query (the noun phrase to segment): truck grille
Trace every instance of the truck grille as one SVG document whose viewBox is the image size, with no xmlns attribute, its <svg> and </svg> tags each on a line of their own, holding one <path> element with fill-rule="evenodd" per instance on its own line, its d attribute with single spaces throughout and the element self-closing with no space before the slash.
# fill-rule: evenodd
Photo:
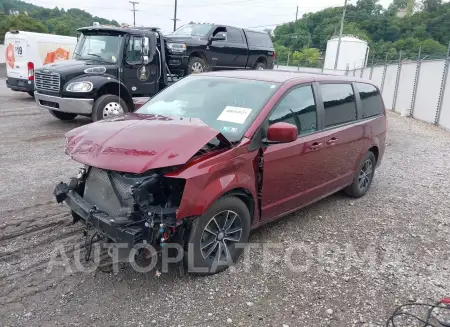
<svg viewBox="0 0 450 327">
<path fill-rule="evenodd" d="M 55 92 L 59 92 L 60 88 L 60 74 L 56 73 L 51 73 L 35 72 L 35 87 L 37 90 Z"/>
<path fill-rule="evenodd" d="M 122 206 L 114 191 L 107 173 L 105 170 L 92 167 L 86 181 L 83 199 L 96 206 L 100 210 L 107 213 L 110 217 L 117 217 L 123 215 L 124 211 L 123 209 L 132 207 L 133 203 L 133 199 L 131 193 L 131 189 L 132 185 L 127 184 L 117 179 L 115 179 L 113 173 L 111 176 L 117 190 L 124 203 L 125 207 Z"/>
</svg>

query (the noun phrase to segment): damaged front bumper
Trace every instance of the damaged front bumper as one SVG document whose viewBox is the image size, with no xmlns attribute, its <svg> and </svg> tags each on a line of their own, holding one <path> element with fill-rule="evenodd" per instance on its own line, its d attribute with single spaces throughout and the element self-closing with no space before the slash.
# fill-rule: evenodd
<svg viewBox="0 0 450 327">
<path fill-rule="evenodd" d="M 78 220 L 87 225 L 89 225 L 95 228 L 97 232 L 116 243 L 127 243 L 129 247 L 131 247 L 142 242 L 144 236 L 144 232 L 143 228 L 136 226 L 128 227 L 124 227 L 123 224 L 116 222 L 114 218 L 105 213 L 98 210 L 95 205 L 91 204 L 81 197 L 75 190 L 71 189 L 68 184 L 62 182 L 55 187 L 54 194 L 58 203 L 64 201 L 75 214 L 74 217 L 74 224 Z"/>
<path fill-rule="evenodd" d="M 183 228 L 184 221 L 176 218 L 180 196 L 184 187 L 183 181 L 165 178 L 162 174 L 136 175 L 123 174 L 91 167 L 81 168 L 77 177 L 71 178 L 69 183 L 60 182 L 55 188 L 53 193 L 58 203 L 65 202 L 71 210 L 74 224 L 79 221 L 85 224 L 87 229 L 94 228 L 96 233 L 109 243 L 119 243 L 129 248 L 142 244 L 151 245 L 158 251 L 170 239 L 182 244 L 183 239 L 178 237 Z"/>
</svg>

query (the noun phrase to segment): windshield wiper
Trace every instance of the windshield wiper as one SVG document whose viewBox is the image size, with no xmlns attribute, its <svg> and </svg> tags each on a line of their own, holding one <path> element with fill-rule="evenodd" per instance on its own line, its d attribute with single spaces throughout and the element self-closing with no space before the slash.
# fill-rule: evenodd
<svg viewBox="0 0 450 327">
<path fill-rule="evenodd" d="M 108 63 L 112 63 L 108 61 L 104 59 L 104 58 L 97 54 L 89 53 L 86 55 L 97 57 L 95 58 L 99 58 L 102 62 Z"/>
</svg>

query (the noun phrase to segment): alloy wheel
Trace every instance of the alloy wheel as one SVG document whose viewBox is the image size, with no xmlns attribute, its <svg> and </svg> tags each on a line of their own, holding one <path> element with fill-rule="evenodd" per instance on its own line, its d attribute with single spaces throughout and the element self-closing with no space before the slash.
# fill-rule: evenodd
<svg viewBox="0 0 450 327">
<path fill-rule="evenodd" d="M 236 243 L 240 241 L 242 234 L 242 221 L 238 214 L 230 210 L 225 210 L 215 215 L 206 225 L 203 231 L 200 246 L 203 258 L 207 260 L 212 260 L 216 262 L 231 261 L 231 256 L 230 249 L 232 249 Z"/>
<path fill-rule="evenodd" d="M 358 179 L 359 186 L 360 190 L 365 190 L 370 184 L 373 172 L 373 164 L 371 160 L 367 159 L 364 163 L 360 171 Z"/>
<path fill-rule="evenodd" d="M 199 73 L 203 72 L 204 68 L 202 64 L 199 62 L 195 62 L 191 65 L 191 69 L 192 73 Z"/>
<path fill-rule="evenodd" d="M 124 113 L 123 109 L 119 103 L 115 102 L 110 102 L 104 107 L 103 112 L 103 118 L 108 118 L 118 116 L 123 114 Z"/>
</svg>

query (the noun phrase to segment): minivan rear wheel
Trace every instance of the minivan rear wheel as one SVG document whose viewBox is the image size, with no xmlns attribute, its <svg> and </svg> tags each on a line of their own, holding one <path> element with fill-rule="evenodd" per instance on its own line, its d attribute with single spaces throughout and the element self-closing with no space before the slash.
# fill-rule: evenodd
<svg viewBox="0 0 450 327">
<path fill-rule="evenodd" d="M 184 263 L 190 273 L 201 275 L 210 275 L 224 271 L 233 264 L 234 264 L 242 253 L 245 245 L 248 241 L 251 220 L 249 210 L 243 201 L 236 197 L 232 196 L 226 196 L 219 199 L 201 216 L 192 222 L 190 230 L 187 251 L 184 256 Z"/>
<path fill-rule="evenodd" d="M 375 156 L 373 152 L 369 151 L 360 162 L 359 169 L 356 174 L 352 184 L 343 190 L 348 195 L 352 197 L 357 198 L 361 197 L 365 195 L 369 189 L 372 183 L 375 171 L 376 161 Z"/>
</svg>

